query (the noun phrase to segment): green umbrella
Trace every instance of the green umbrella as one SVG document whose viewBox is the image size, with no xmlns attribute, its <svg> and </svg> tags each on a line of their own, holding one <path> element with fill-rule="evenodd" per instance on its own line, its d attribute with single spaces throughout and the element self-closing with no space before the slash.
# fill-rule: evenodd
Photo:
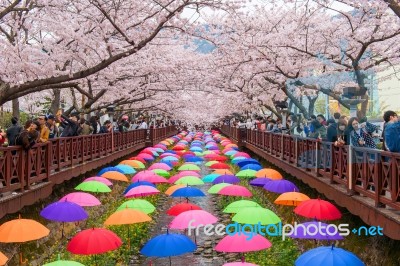
<svg viewBox="0 0 400 266">
<path fill-rule="evenodd" d="M 259 207 L 250 207 L 242 209 L 233 216 L 232 221 L 243 224 L 250 224 L 255 225 L 259 223 L 262 225 L 276 224 L 281 222 L 281 219 L 273 212 L 272 211 L 265 208 Z"/>
<path fill-rule="evenodd" d="M 158 175 L 165 177 L 170 177 L 170 173 L 168 171 L 161 169 L 152 169 L 154 170 L 150 170 Z"/>
<path fill-rule="evenodd" d="M 111 192 L 111 190 L 108 186 L 103 183 L 96 181 L 86 181 L 88 182 L 83 182 L 76 187 L 75 186 L 75 190 L 79 190 L 89 192 Z"/>
<path fill-rule="evenodd" d="M 180 171 L 187 171 L 185 170 L 192 171 L 200 171 L 200 169 L 197 165 L 191 164 L 185 164 L 181 166 L 177 169 Z"/>
<path fill-rule="evenodd" d="M 57 261 L 52 262 L 42 265 L 45 266 L 83 266 L 85 265 L 78 262 L 73 261 L 59 260 Z"/>
<path fill-rule="evenodd" d="M 208 191 L 208 193 L 212 194 L 216 194 L 223 188 L 227 186 L 231 185 L 233 184 L 225 183 L 218 183 L 220 184 L 213 185 Z"/>
<path fill-rule="evenodd" d="M 247 170 L 242 170 L 237 173 L 236 176 L 240 177 L 249 178 L 255 177 L 255 176 L 257 172 L 258 171 L 256 171 L 249 169 L 245 169 Z"/>
<path fill-rule="evenodd" d="M 177 180 L 175 183 L 176 184 L 192 185 L 202 185 L 205 183 L 202 180 L 195 176 L 186 176 Z"/>
<path fill-rule="evenodd" d="M 140 199 L 136 199 L 134 200 L 130 200 L 126 201 L 119 206 L 117 210 L 117 211 L 121 210 L 126 209 L 126 208 L 139 210 L 147 214 L 149 214 L 155 211 L 156 208 L 155 208 L 153 204 L 152 204 L 146 200 Z"/>
<path fill-rule="evenodd" d="M 213 174 L 209 174 L 205 176 L 202 178 L 203 182 L 210 183 L 214 181 L 217 177 L 221 175 L 222 174 L 218 174 L 214 173 Z"/>
<path fill-rule="evenodd" d="M 203 152 L 200 152 L 196 151 L 194 152 L 196 156 L 203 156 Z"/>
<path fill-rule="evenodd" d="M 210 161 L 206 163 L 205 166 L 209 166 L 208 167 L 216 163 L 220 163 L 217 161 Z"/>
<path fill-rule="evenodd" d="M 204 155 L 210 154 L 214 153 L 214 152 L 207 150 L 208 151 L 204 151 L 203 154 Z"/>
<path fill-rule="evenodd" d="M 222 211 L 225 213 L 236 213 L 245 208 L 252 207 L 261 207 L 259 204 L 253 201 L 247 200 L 239 200 L 231 203 Z"/>
</svg>

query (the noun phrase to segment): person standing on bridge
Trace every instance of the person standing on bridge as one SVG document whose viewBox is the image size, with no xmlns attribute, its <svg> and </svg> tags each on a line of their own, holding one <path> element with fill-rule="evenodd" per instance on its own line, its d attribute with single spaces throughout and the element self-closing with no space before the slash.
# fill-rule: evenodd
<svg viewBox="0 0 400 266">
<path fill-rule="evenodd" d="M 44 115 L 40 115 L 37 120 L 40 125 L 40 136 L 39 141 L 40 143 L 44 143 L 48 141 L 50 132 L 49 128 L 46 125 L 46 116 Z"/>
<path fill-rule="evenodd" d="M 6 132 L 9 145 L 10 146 L 16 145 L 15 141 L 17 136 L 18 136 L 23 129 L 22 128 L 19 124 L 18 122 L 18 118 L 16 117 L 12 117 L 11 120 L 12 126 L 8 128 Z"/>
<path fill-rule="evenodd" d="M 383 136 L 384 138 L 384 143 L 385 149 L 391 152 L 400 152 L 400 123 L 398 119 L 398 115 L 393 111 L 386 111 L 383 116 L 385 123 Z"/>
<path fill-rule="evenodd" d="M 360 124 L 358 119 L 359 118 L 354 117 L 350 118 L 348 126 L 349 126 L 350 138 L 350 145 L 357 147 L 362 147 L 376 149 L 376 145 L 371 135 L 378 127 L 370 123 L 366 122 L 364 122 Z"/>
</svg>

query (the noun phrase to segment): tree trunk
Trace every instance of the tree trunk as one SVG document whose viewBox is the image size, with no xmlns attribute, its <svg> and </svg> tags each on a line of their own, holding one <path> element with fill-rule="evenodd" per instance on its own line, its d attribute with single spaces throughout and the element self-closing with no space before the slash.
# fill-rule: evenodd
<svg viewBox="0 0 400 266">
<path fill-rule="evenodd" d="M 51 101 L 50 111 L 52 114 L 56 114 L 60 108 L 61 94 L 61 89 L 53 89 L 53 94 L 54 96 L 52 102 Z"/>
<path fill-rule="evenodd" d="M 13 99 L 12 102 L 12 114 L 13 116 L 18 118 L 19 121 L 20 117 L 20 110 L 18 97 L 17 99 Z"/>
<path fill-rule="evenodd" d="M 318 93 L 316 97 L 307 96 L 309 103 L 308 110 L 310 117 L 313 113 L 314 115 L 315 103 L 318 98 Z M 309 116 L 305 117 L 308 118 L 309 118 Z"/>
<path fill-rule="evenodd" d="M 303 113 L 304 117 L 308 118 L 309 114 L 306 109 L 296 98 L 287 88 L 285 84 L 282 88 L 282 90 L 295 105 L 299 110 Z"/>
</svg>

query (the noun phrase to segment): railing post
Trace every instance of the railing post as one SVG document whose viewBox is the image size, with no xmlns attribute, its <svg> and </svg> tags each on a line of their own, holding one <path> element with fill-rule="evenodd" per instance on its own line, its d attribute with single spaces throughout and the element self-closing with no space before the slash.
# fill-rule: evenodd
<svg viewBox="0 0 400 266">
<path fill-rule="evenodd" d="M 315 166 L 315 171 L 316 177 L 322 176 L 319 174 L 319 170 L 318 170 L 320 166 L 321 160 L 319 159 L 321 159 L 319 155 L 320 155 L 320 149 L 321 143 L 318 139 L 316 142 L 315 148 L 316 146 L 315 155 L 316 156 L 315 161 L 316 165 Z"/>
<path fill-rule="evenodd" d="M 52 142 L 50 141 L 48 141 L 44 147 L 46 147 L 46 154 L 45 158 L 46 162 L 46 177 L 45 181 L 49 181 L 49 178 L 51 173 L 52 157 L 51 159 L 52 153 Z"/>
<path fill-rule="evenodd" d="M 352 146 L 350 145 L 349 144 L 348 155 L 348 163 L 347 167 L 348 175 L 348 182 L 347 187 L 348 193 L 349 195 L 353 195 L 355 194 L 354 190 L 354 186 L 353 182 L 354 176 L 353 177 L 354 171 L 354 154 L 353 156 L 354 151 Z"/>
</svg>

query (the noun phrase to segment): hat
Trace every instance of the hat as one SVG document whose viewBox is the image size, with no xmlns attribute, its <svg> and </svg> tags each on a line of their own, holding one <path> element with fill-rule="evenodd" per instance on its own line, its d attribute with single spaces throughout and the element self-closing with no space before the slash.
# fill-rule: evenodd
<svg viewBox="0 0 400 266">
<path fill-rule="evenodd" d="M 51 119 L 54 120 L 55 118 L 55 116 L 51 114 L 47 116 L 47 119 Z"/>
</svg>

